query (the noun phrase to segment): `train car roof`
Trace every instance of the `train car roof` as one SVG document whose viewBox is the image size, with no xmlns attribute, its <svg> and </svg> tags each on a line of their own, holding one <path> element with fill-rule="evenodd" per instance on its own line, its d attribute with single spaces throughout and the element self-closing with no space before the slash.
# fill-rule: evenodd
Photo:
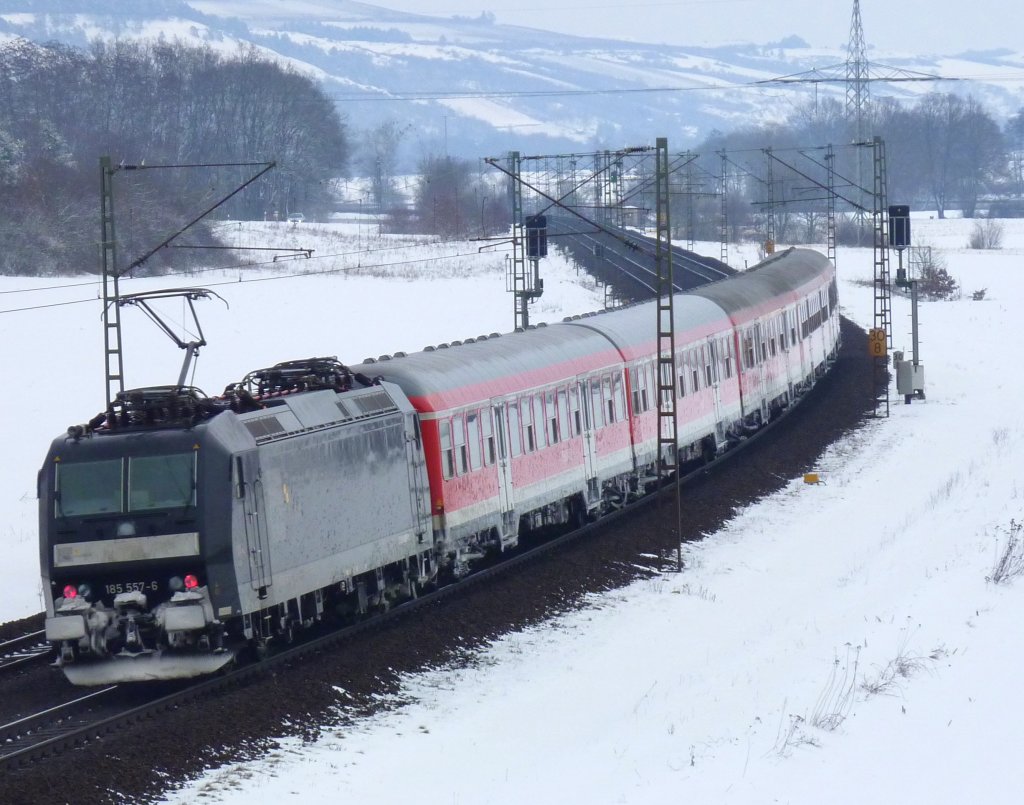
<svg viewBox="0 0 1024 805">
<path fill-rule="evenodd" d="M 826 256 L 816 251 L 794 247 L 774 255 L 739 275 L 690 291 L 691 295 L 705 298 L 720 306 L 738 323 L 757 317 L 763 309 L 777 307 L 775 303 L 779 300 L 795 303 L 825 275 L 833 273 L 834 269 Z"/>
<path fill-rule="evenodd" d="M 546 386 L 556 381 L 596 371 L 654 352 L 657 333 L 654 301 L 625 308 L 573 318 L 563 322 L 509 334 L 439 345 L 411 355 L 369 361 L 351 367 L 352 371 L 400 385 L 420 410 L 445 410 Z M 831 265 L 825 256 L 807 249 L 790 249 L 737 276 L 675 297 L 674 313 L 677 343 L 703 338 L 728 326 L 730 322 L 755 317 L 759 310 L 780 300 L 797 301 L 801 287 L 813 285 Z"/>
<path fill-rule="evenodd" d="M 609 338 L 592 330 L 553 324 L 504 335 L 433 347 L 410 355 L 367 362 L 351 367 L 353 372 L 395 383 L 422 409 L 441 410 L 547 385 L 555 380 L 597 370 L 621 362 L 621 357 Z"/>
<path fill-rule="evenodd" d="M 577 326 L 592 329 L 603 334 L 616 345 L 626 360 L 631 360 L 638 356 L 648 356 L 657 351 L 657 321 L 654 302 L 645 302 L 599 315 L 575 318 L 564 323 L 570 326 Z M 697 297 L 689 292 L 674 296 L 673 317 L 677 344 L 704 338 L 713 333 L 730 327 L 729 317 L 720 306 L 705 298 Z"/>
</svg>

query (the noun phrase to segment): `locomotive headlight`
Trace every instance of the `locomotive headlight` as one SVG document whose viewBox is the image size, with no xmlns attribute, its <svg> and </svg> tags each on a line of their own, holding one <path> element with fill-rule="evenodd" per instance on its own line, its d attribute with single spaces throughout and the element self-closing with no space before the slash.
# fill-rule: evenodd
<svg viewBox="0 0 1024 805">
<path fill-rule="evenodd" d="M 90 584 L 86 583 L 82 583 L 78 585 L 77 591 L 78 595 L 84 599 L 91 600 L 92 594 L 92 589 Z"/>
<path fill-rule="evenodd" d="M 199 582 L 197 577 L 193 574 L 189 574 L 185 576 L 184 583 L 185 587 L 189 590 L 191 590 L 199 586 Z"/>
<path fill-rule="evenodd" d="M 174 592 L 182 592 L 185 588 L 185 584 L 182 578 L 176 575 L 170 579 L 168 583 L 170 589 Z"/>
</svg>

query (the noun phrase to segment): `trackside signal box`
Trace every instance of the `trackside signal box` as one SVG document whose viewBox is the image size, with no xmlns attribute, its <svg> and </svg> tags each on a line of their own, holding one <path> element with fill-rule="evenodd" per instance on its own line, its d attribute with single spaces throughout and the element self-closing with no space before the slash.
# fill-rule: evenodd
<svg viewBox="0 0 1024 805">
<path fill-rule="evenodd" d="M 899 250 L 907 248 L 910 244 L 911 237 L 910 220 L 910 210 L 909 205 L 892 205 L 888 207 L 889 221 L 889 239 L 890 247 Z"/>
<path fill-rule="evenodd" d="M 547 256 L 547 225 L 546 216 L 538 214 L 526 218 L 524 223 L 526 232 L 526 257 L 531 258 L 538 258 Z"/>
</svg>

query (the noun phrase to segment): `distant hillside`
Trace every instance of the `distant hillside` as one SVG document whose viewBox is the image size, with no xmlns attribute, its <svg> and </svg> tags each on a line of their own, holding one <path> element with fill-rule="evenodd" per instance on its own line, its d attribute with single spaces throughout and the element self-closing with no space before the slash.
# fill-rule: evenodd
<svg viewBox="0 0 1024 805">
<path fill-rule="evenodd" d="M 811 48 L 794 36 L 773 44 L 712 48 L 672 47 L 583 38 L 494 23 L 487 13 L 475 18 L 443 18 L 395 12 L 359 2 L 305 2 L 282 15 L 282 3 L 263 0 L 132 0 L 0 0 L 0 40 L 20 36 L 36 41 L 54 40 L 85 47 L 92 38 L 175 38 L 228 51 L 249 43 L 317 77 L 354 129 L 368 129 L 392 119 L 410 127 L 405 139 L 407 164 L 426 153 L 449 153 L 475 157 L 519 150 L 525 153 L 552 153 L 653 143 L 655 136 L 668 136 L 673 149 L 691 147 L 715 129 L 727 131 L 743 125 L 781 119 L 816 96 L 844 96 L 842 84 L 751 86 L 758 81 L 838 64 L 846 58 L 842 51 Z M 964 82 L 873 84 L 872 95 L 912 99 L 932 90 L 972 93 L 1001 121 L 1024 105 L 1024 84 L 1003 80 L 1007 70 L 1024 66 L 1024 52 L 999 51 L 923 59 L 871 53 L 871 58 L 891 66 L 949 76 L 992 76 Z"/>
</svg>

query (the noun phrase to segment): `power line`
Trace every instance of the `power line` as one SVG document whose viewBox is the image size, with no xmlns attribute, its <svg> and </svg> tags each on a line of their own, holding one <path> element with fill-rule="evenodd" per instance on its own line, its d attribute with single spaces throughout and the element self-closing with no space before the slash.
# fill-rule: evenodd
<svg viewBox="0 0 1024 805">
<path fill-rule="evenodd" d="M 323 276 L 366 270 L 393 268 L 440 260 L 447 260 L 479 255 L 479 250 L 469 252 L 459 252 L 442 256 L 434 255 L 413 259 L 352 266 L 269 276 L 244 278 L 240 276 L 235 280 L 226 280 L 207 284 L 214 287 Z M 4 314 L 39 310 L 98 301 L 92 298 L 0 310 L 0 315 Z M 355 254 L 359 252 L 348 252 L 329 255 L 323 255 L 309 259 L 324 259 Z M 230 271 L 238 269 L 211 267 L 202 271 Z M 268 261 L 261 264 L 250 264 L 250 268 L 272 264 Z M 75 287 L 73 284 L 59 287 Z M 190 270 L 190 274 L 199 273 Z M 95 283 L 80 283 L 83 285 Z M 385 249 L 376 251 L 388 251 Z"/>
</svg>

